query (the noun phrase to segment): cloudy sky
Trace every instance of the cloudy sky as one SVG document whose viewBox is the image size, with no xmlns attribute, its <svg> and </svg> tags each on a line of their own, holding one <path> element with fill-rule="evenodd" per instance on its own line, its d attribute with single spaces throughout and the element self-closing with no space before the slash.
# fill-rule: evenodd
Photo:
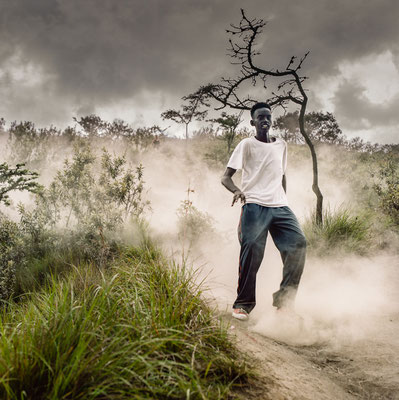
<svg viewBox="0 0 399 400">
<path fill-rule="evenodd" d="M 226 55 L 229 23 L 239 23 L 242 1 L 233 0 L 0 0 L 0 114 L 9 122 L 13 120 L 31 120 L 40 126 L 73 124 L 72 117 L 96 113 L 108 120 L 122 118 L 136 126 L 147 126 L 157 123 L 164 127 L 170 125 L 160 119 L 160 113 L 168 108 L 179 107 L 182 97 L 207 82 L 218 82 L 221 76 L 235 76 L 236 70 Z M 259 41 L 260 54 L 256 63 L 266 67 L 284 67 L 292 55 L 300 56 L 311 50 L 302 71 L 310 78 L 306 83 L 310 100 L 310 109 L 333 112 L 347 136 L 359 135 L 368 140 L 399 143 L 399 1 L 393 0 L 246 0 L 245 7 L 248 16 L 269 21 Z"/>
</svg>

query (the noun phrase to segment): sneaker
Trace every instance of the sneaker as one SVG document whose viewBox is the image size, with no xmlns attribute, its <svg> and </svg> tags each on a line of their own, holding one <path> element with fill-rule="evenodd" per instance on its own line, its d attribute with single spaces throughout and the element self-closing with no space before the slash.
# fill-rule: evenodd
<svg viewBox="0 0 399 400">
<path fill-rule="evenodd" d="M 248 320 L 249 316 L 248 312 L 241 308 L 234 308 L 232 312 L 232 317 L 237 318 L 235 319 L 241 320 L 243 321 Z"/>
</svg>

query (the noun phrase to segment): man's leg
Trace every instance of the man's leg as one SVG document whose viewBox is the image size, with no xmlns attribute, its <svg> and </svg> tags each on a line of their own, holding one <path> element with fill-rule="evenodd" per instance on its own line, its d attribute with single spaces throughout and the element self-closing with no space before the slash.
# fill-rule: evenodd
<svg viewBox="0 0 399 400">
<path fill-rule="evenodd" d="M 242 308 L 249 313 L 255 307 L 256 301 L 255 297 L 256 281 L 256 275 L 262 261 L 264 254 L 268 229 L 271 221 L 272 215 L 269 208 L 250 203 L 243 206 L 239 229 L 239 238 L 241 245 L 239 268 L 239 275 L 237 293 L 237 298 L 232 308 Z"/>
<path fill-rule="evenodd" d="M 273 210 L 273 219 L 270 228 L 270 232 L 276 246 L 280 252 L 283 263 L 283 277 L 278 291 L 273 294 L 273 305 L 278 308 L 285 307 L 293 307 L 297 290 L 304 268 L 306 253 L 306 240 L 297 219 L 289 207 L 278 207 Z"/>
</svg>

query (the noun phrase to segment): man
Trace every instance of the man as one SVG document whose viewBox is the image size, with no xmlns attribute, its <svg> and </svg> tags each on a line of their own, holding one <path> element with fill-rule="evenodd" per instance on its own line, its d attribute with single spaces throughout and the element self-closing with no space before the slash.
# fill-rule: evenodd
<svg viewBox="0 0 399 400">
<path fill-rule="evenodd" d="M 279 309 L 292 309 L 296 293 L 304 267 L 306 250 L 306 241 L 304 235 L 294 214 L 288 206 L 286 194 L 286 182 L 285 173 L 287 161 L 287 144 L 283 139 L 269 137 L 269 132 L 272 121 L 271 109 L 267 103 L 256 103 L 251 109 L 251 124 L 256 130 L 256 136 L 242 140 L 237 146 L 231 156 L 221 182 L 228 190 L 234 194 L 232 205 L 239 200 L 243 203 L 238 233 L 241 246 L 239 265 L 239 272 L 237 296 L 233 306 L 232 316 L 241 320 L 247 320 L 250 313 L 255 306 L 256 275 L 263 258 L 268 231 L 270 233 L 275 244 L 280 252 L 283 263 L 283 278 L 278 291 L 273 294 L 273 305 Z M 238 169 L 242 169 L 242 191 L 234 184 L 232 177 Z"/>
</svg>

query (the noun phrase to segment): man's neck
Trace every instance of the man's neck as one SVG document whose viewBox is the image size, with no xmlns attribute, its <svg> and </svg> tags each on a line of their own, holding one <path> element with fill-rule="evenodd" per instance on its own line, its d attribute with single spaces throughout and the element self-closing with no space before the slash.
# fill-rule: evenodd
<svg viewBox="0 0 399 400">
<path fill-rule="evenodd" d="M 255 138 L 260 141 L 264 143 L 270 143 L 275 141 L 275 138 L 270 137 L 268 132 L 266 135 L 256 135 Z"/>
</svg>

